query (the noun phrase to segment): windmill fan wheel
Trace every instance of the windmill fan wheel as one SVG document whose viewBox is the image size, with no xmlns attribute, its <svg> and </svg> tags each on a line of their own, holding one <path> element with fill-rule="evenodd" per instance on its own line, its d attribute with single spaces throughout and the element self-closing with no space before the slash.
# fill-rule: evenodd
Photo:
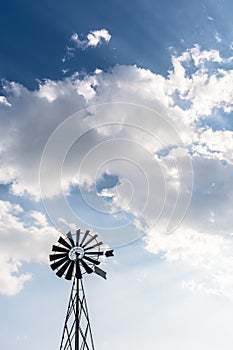
<svg viewBox="0 0 233 350">
<path fill-rule="evenodd" d="M 80 229 L 73 234 L 70 232 L 67 233 L 66 238 L 60 237 L 58 240 L 58 245 L 53 245 L 52 248 L 53 254 L 49 254 L 49 259 L 51 263 L 51 268 L 55 271 L 57 276 L 60 277 L 64 276 L 65 279 L 70 280 L 73 278 L 81 279 L 83 274 L 85 273 L 89 274 L 94 273 L 106 279 L 106 272 L 97 266 L 100 265 L 99 257 L 104 255 L 107 257 L 113 256 L 113 250 L 109 250 L 105 251 L 101 250 L 102 242 L 97 240 L 98 235 L 96 234 L 92 235 L 88 229 L 84 234 Z"/>
</svg>

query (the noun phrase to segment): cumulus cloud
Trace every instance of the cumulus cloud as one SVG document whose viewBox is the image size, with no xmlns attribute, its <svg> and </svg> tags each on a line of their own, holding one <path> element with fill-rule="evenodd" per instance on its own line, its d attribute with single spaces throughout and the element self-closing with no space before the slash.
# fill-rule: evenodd
<svg viewBox="0 0 233 350">
<path fill-rule="evenodd" d="M 229 64 L 233 58 L 222 58 L 218 50 L 203 50 L 197 45 L 178 56 L 172 57 L 172 68 L 166 78 L 149 70 L 135 66 L 117 66 L 106 72 L 98 70 L 83 77 L 76 74 L 58 81 L 45 80 L 39 83 L 38 89 L 30 91 L 18 83 L 4 83 L 5 97 L 0 104 L 2 127 L 0 134 L 1 176 L 0 180 L 2 184 L 8 184 L 12 193 L 23 198 L 29 196 L 35 200 L 40 201 L 39 169 L 42 153 L 47 141 L 57 127 L 57 142 L 53 152 L 47 154 L 47 167 L 43 169 L 46 180 L 46 190 L 43 194 L 53 205 L 63 193 L 72 196 L 72 189 L 76 186 L 86 194 L 85 200 L 92 206 L 100 208 L 116 217 L 123 213 L 131 217 L 135 230 L 145 231 L 158 219 L 156 232 L 150 229 L 147 249 L 155 253 L 162 252 L 167 260 L 176 259 L 191 266 L 196 255 L 199 269 L 206 271 L 207 261 L 211 272 L 217 267 L 213 262 L 215 258 L 223 265 L 226 257 L 227 270 L 231 270 L 230 254 L 233 253 L 231 244 L 232 222 L 230 210 L 233 196 L 230 184 L 232 183 L 232 143 L 233 135 L 232 128 L 217 130 L 209 124 L 208 119 L 216 112 L 229 118 L 233 106 L 232 73 Z M 182 225 L 183 237 L 179 230 L 174 236 L 169 235 L 166 239 L 163 232 L 176 204 L 178 218 L 186 213 L 182 203 L 187 203 L 192 192 L 193 194 L 190 208 Z M 109 41 L 111 36 L 104 30 L 89 33 L 85 42 L 86 47 L 98 45 L 102 40 Z M 117 176 L 119 181 L 111 187 L 105 186 L 96 191 L 96 183 L 103 179 L 104 174 Z M 34 228 L 37 222 L 46 223 L 39 213 L 30 213 Z M 62 173 L 59 168 L 59 180 L 55 165 L 63 151 Z M 225 282 L 220 283 L 221 277 L 216 277 L 213 289 L 221 291 Z M 193 161 L 194 187 L 192 191 L 192 175 L 188 167 L 187 158 Z M 213 251 L 208 258 L 208 240 L 213 243 Z M 24 223 L 20 218 L 17 222 L 14 213 L 15 222 L 23 231 Z M 72 114 L 81 110 L 78 119 L 67 118 Z M 78 35 L 74 35 L 72 41 L 79 45 L 80 39 Z M 220 272 L 228 277 L 228 272 L 222 268 Z M 203 281 L 196 281 L 199 287 L 205 285 Z M 221 236 L 221 232 L 229 236 L 225 239 Z M 184 282 L 186 286 L 194 284 Z M 74 222 L 65 216 L 68 221 Z M 193 244 L 196 248 L 191 250 Z"/>
<path fill-rule="evenodd" d="M 0 200 L 0 215 L 1 219 L 0 224 L 0 261 L 1 265 L 0 286 L 0 293 L 10 296 L 14 295 L 21 291 L 26 281 L 30 280 L 32 274 L 28 273 L 21 273 L 20 268 L 24 262 L 47 262 L 48 250 L 52 242 L 54 242 L 57 237 L 57 232 L 54 228 L 50 227 L 44 215 L 40 212 L 36 211 L 28 212 L 24 212 L 22 208 L 18 205 L 13 204 L 8 201 L 4 201 Z"/>
<path fill-rule="evenodd" d="M 153 253 L 161 254 L 163 259 L 171 263 L 177 262 L 181 263 L 190 269 L 190 275 L 193 277 L 183 282 L 183 287 L 187 288 L 195 292 L 202 292 L 222 296 L 233 299 L 233 279 L 232 275 L 233 267 L 233 258 L 232 254 L 233 248 L 233 242 L 231 238 L 224 237 L 219 234 L 211 234 L 203 232 L 198 232 L 187 227 L 184 229 L 178 230 L 172 235 L 167 235 L 157 232 L 151 232 L 146 238 L 148 252 L 149 251 Z"/>
<path fill-rule="evenodd" d="M 100 29 L 102 30 L 91 31 L 87 36 L 87 46 L 95 47 L 100 44 L 100 43 L 105 41 L 107 43 L 110 41 L 111 37 L 111 36 L 107 30 L 105 29 Z"/>
<path fill-rule="evenodd" d="M 5 96 L 0 96 L 0 104 L 10 107 L 11 106 L 9 102 L 8 101 Z"/>
<path fill-rule="evenodd" d="M 66 52 L 63 58 L 62 59 L 63 64 L 66 60 L 75 56 L 75 51 L 78 49 L 85 50 L 89 48 L 94 48 L 101 45 L 102 44 L 108 44 L 111 39 L 111 35 L 108 31 L 107 29 L 102 29 L 98 30 L 90 31 L 85 38 L 77 33 L 76 32 L 71 35 L 69 45 L 66 46 Z"/>
<path fill-rule="evenodd" d="M 87 35 L 85 39 L 81 39 L 79 34 L 75 33 L 71 34 L 70 41 L 72 45 L 72 47 L 68 47 L 68 49 L 67 56 L 72 55 L 72 51 L 76 49 L 77 48 L 84 50 L 85 50 L 90 47 L 96 47 L 103 43 L 107 43 L 111 40 L 111 36 L 107 29 L 102 29 L 98 30 L 90 31 Z"/>
<path fill-rule="evenodd" d="M 77 84 L 71 78 L 63 81 L 55 83 L 50 80 L 40 84 L 38 91 L 30 91 L 19 84 L 15 83 L 4 84 L 4 89 L 7 95 L 9 94 L 12 107 L 1 109 L 1 129 L 0 133 L 1 139 L 0 153 L 1 159 L 1 170 L 0 181 L 4 184 L 11 184 L 11 192 L 18 196 L 27 196 L 32 197 L 36 200 L 40 200 L 39 173 L 39 168 L 41 156 L 45 145 L 49 137 L 56 127 L 68 116 L 83 106 L 85 102 L 84 98 L 77 93 Z"/>
</svg>

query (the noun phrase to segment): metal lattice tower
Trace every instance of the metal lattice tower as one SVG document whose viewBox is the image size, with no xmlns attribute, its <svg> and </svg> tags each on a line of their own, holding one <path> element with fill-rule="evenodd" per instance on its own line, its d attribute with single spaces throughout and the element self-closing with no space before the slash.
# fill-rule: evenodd
<svg viewBox="0 0 233 350">
<path fill-rule="evenodd" d="M 94 273 L 106 279 L 106 272 L 96 266 L 100 264 L 99 258 L 104 255 L 105 257 L 113 256 L 113 250 L 101 251 L 100 247 L 102 242 L 97 241 L 97 235 L 91 235 L 89 230 L 83 233 L 78 229 L 75 234 L 67 233 L 66 240 L 61 236 L 58 240 L 59 245 L 53 245 L 52 248 L 53 253 L 49 257 L 51 262 L 51 268 L 56 271 L 56 275 L 59 277 L 65 276 L 63 277 L 68 280 L 73 280 L 64 326 L 61 339 L 60 350 L 95 350 L 89 317 L 86 298 L 82 278 L 83 274 L 87 273 L 88 274 Z"/>
</svg>

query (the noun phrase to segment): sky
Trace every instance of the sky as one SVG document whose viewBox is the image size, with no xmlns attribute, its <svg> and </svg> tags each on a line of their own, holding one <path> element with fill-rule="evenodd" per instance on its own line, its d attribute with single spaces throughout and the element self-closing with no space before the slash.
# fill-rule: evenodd
<svg viewBox="0 0 233 350">
<path fill-rule="evenodd" d="M 83 277 L 96 349 L 109 350 L 127 349 L 194 350 L 231 350 L 233 341 L 231 325 L 233 320 L 233 188 L 233 30 L 232 17 L 233 5 L 230 0 L 188 1 L 180 0 L 110 1 L 46 1 L 34 2 L 24 0 L 2 3 L 0 15 L 1 26 L 0 47 L 0 251 L 0 345 L 5 350 L 25 350 L 58 349 L 71 286 L 70 282 L 58 278 L 50 268 L 48 257 L 52 246 L 59 237 L 76 228 L 89 229 L 103 240 L 106 248 L 114 248 L 115 257 L 102 262 L 101 267 L 107 271 L 107 282 L 95 274 Z"/>
</svg>

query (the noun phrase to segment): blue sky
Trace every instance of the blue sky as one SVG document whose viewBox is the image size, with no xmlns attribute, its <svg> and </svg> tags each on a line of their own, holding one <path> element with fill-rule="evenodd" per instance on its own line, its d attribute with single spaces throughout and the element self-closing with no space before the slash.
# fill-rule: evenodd
<svg viewBox="0 0 233 350">
<path fill-rule="evenodd" d="M 1 42 L 1 76 L 6 79 L 15 80 L 24 84 L 29 87 L 35 87 L 35 79 L 57 79 L 61 77 L 61 70 L 68 66 L 62 63 L 66 44 L 68 45 L 71 34 L 77 32 L 84 35 L 91 30 L 106 28 L 112 35 L 111 45 L 86 52 L 79 52 L 74 59 L 70 60 L 68 67 L 71 71 L 83 69 L 88 70 L 94 70 L 96 66 L 105 69 L 116 64 L 138 64 L 157 72 L 165 75 L 170 66 L 170 60 L 168 48 L 172 47 L 179 52 L 191 47 L 196 43 L 201 43 L 203 47 L 212 49 L 216 47 L 222 51 L 226 51 L 227 44 L 231 43 L 231 15 L 232 5 L 230 1 L 197 1 L 191 5 L 186 1 L 176 1 L 172 3 L 168 0 L 163 2 L 155 1 L 128 1 L 126 5 L 124 1 L 109 1 L 107 5 L 105 1 L 87 1 L 79 3 L 75 1 L 70 1 L 68 6 L 61 1 L 42 1 L 36 4 L 26 1 L 3 4 L 1 14 L 2 31 Z M 222 43 L 217 43 L 215 37 L 216 33 L 221 33 Z"/>
<path fill-rule="evenodd" d="M 49 267 L 48 258 L 51 246 L 60 235 L 79 227 L 97 232 L 107 245 L 115 248 L 115 257 L 102 264 L 108 275 L 107 283 L 95 275 L 84 278 L 96 349 L 173 349 L 232 350 L 233 278 L 233 221 L 232 217 L 233 195 L 232 185 L 233 175 L 233 46 L 232 1 L 194 1 L 103 1 L 41 1 L 36 3 L 25 0 L 5 3 L 1 6 L 0 67 L 1 86 L 0 93 L 0 261 L 1 265 L 0 288 L 0 343 L 4 350 L 58 349 L 71 285 L 63 279 L 58 279 Z"/>
</svg>

